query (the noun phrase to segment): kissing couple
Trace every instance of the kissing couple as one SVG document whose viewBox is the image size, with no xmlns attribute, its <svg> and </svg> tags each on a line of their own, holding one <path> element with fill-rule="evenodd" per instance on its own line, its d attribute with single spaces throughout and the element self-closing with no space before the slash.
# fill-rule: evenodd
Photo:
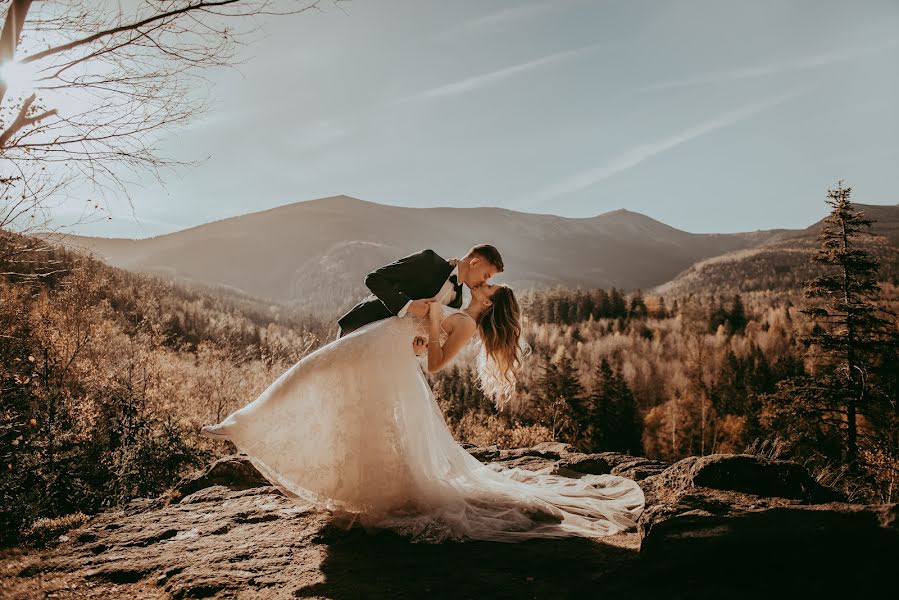
<svg viewBox="0 0 899 600">
<path fill-rule="evenodd" d="M 645 504 L 644 492 L 634 480 L 609 474 L 586 475 L 578 479 L 479 462 L 452 437 L 425 373 L 445 369 L 468 343 L 475 345 L 478 378 L 485 394 L 500 410 L 513 397 L 527 346 L 521 340 L 521 309 L 510 286 L 489 283 L 505 266 L 498 250 L 490 244 L 472 246 L 462 259 L 444 259 L 430 248 L 399 259 L 366 275 L 365 285 L 372 293 L 339 319 L 339 337 L 293 364 L 254 400 L 216 424 L 202 428 L 201 435 L 231 441 L 271 484 L 287 496 L 332 512 L 336 521 L 350 527 L 357 523 L 370 533 L 389 529 L 415 542 L 486 540 L 516 542 L 532 538 L 602 537 L 633 528 Z M 470 289 L 471 301 L 462 309 L 463 284 Z"/>
</svg>

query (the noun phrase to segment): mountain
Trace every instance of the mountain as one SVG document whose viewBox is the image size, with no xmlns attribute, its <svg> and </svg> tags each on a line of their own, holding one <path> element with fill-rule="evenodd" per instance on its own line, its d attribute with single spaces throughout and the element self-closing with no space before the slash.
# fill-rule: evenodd
<svg viewBox="0 0 899 600">
<path fill-rule="evenodd" d="M 520 288 L 553 286 L 616 287 L 626 290 L 645 289 L 667 282 L 697 261 L 802 235 L 803 231 L 785 229 L 726 234 L 698 234 L 681 231 L 642 214 L 622 209 L 587 218 L 568 218 L 519 212 L 498 208 L 410 208 L 381 205 L 342 195 L 297 203 L 212 222 L 169 234 L 139 240 L 68 236 L 64 245 L 93 253 L 115 266 L 171 278 L 227 287 L 247 294 L 316 311 L 339 312 L 369 292 L 362 286 L 366 272 L 405 255 L 429 247 L 446 257 L 461 256 L 472 244 L 490 242 L 501 250 L 507 271 L 495 279 Z"/>
<path fill-rule="evenodd" d="M 823 225 L 823 219 L 783 239 L 774 239 L 755 247 L 734 251 L 699 261 L 683 271 L 670 281 L 653 288 L 648 292 L 665 296 L 681 296 L 713 290 L 720 294 L 729 294 L 768 290 L 794 290 L 803 288 L 808 281 L 825 272 L 826 267 L 812 260 L 819 246 L 817 239 Z M 899 205 L 854 205 L 867 218 L 873 220 L 869 235 L 863 236 L 862 245 L 881 262 L 880 279 L 899 284 Z"/>
</svg>

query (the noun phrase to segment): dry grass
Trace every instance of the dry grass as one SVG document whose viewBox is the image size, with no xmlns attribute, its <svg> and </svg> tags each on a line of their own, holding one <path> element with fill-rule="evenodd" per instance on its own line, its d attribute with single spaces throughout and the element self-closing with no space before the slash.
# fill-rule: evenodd
<svg viewBox="0 0 899 600">
<path fill-rule="evenodd" d="M 81 512 L 78 512 L 67 515 L 53 518 L 40 518 L 33 522 L 23 533 L 23 541 L 27 544 L 33 546 L 42 546 L 53 540 L 57 539 L 71 529 L 81 526 L 89 520 L 88 516 Z"/>
</svg>

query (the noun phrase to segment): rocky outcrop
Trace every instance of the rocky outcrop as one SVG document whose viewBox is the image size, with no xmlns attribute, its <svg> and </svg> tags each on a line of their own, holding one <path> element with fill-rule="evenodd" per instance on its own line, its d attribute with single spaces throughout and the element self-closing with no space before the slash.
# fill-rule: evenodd
<svg viewBox="0 0 899 600">
<path fill-rule="evenodd" d="M 717 455 L 693 457 L 671 464 L 610 452 L 582 455 L 566 444 L 546 443 L 529 448 L 507 449 L 465 446 L 478 460 L 574 477 L 610 473 L 640 480 L 648 501 L 636 531 L 600 539 L 532 540 L 519 544 L 475 542 L 414 545 L 389 532 L 370 533 L 334 523 L 330 515 L 282 496 L 242 457 L 226 457 L 181 482 L 165 497 L 133 501 L 120 511 L 104 513 L 66 534 L 48 549 L 7 551 L 0 561 L 0 597 L 21 598 L 160 598 L 228 597 L 263 598 L 442 598 L 491 597 L 518 598 L 612 597 L 616 598 L 779 597 L 791 596 L 850 597 L 883 592 L 899 546 L 897 505 L 864 505 L 847 502 L 836 492 L 818 484 L 801 465 L 746 455 Z"/>
<path fill-rule="evenodd" d="M 590 453 L 578 453 L 571 445 L 557 442 L 544 442 L 528 448 L 500 449 L 496 446 L 480 447 L 469 444 L 462 444 L 471 454 L 483 462 L 488 462 L 535 471 L 554 473 L 576 478 L 586 474 L 611 474 L 630 478 L 639 481 L 651 475 L 659 473 L 669 466 L 669 463 L 651 460 L 614 452 Z"/>
<path fill-rule="evenodd" d="M 239 456 L 226 456 L 213 462 L 204 470 L 182 479 L 174 488 L 174 494 L 170 495 L 169 501 L 178 500 L 199 490 L 215 486 L 222 485 L 234 490 L 242 490 L 266 486 L 270 484 L 249 461 Z"/>
<path fill-rule="evenodd" d="M 641 542 L 640 557 L 661 578 L 680 576 L 702 566 L 709 579 L 703 585 L 737 586 L 740 590 L 756 589 L 768 596 L 859 597 L 860 590 L 886 589 L 899 549 L 898 505 L 865 505 L 850 503 L 839 493 L 817 483 L 801 465 L 746 455 L 714 455 L 686 458 L 641 482 L 648 504 L 638 523 Z"/>
</svg>

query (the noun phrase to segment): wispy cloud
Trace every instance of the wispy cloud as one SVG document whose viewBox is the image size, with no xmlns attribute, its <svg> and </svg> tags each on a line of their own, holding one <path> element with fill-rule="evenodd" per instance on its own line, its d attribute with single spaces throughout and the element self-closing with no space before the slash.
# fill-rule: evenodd
<svg viewBox="0 0 899 600">
<path fill-rule="evenodd" d="M 349 136 L 351 132 L 349 128 L 332 119 L 333 120 L 319 120 L 306 125 L 290 133 L 287 139 L 287 145 L 301 151 L 315 150 L 332 144 Z"/>
<path fill-rule="evenodd" d="M 872 44 L 802 57 L 766 64 L 728 70 L 715 71 L 694 77 L 663 82 L 642 87 L 637 91 L 654 91 L 705 84 L 755 78 L 784 72 L 808 69 L 853 59 L 865 55 L 885 50 L 899 45 L 899 38 Z"/>
<path fill-rule="evenodd" d="M 491 13 L 466 20 L 435 35 L 435 39 L 446 39 L 455 37 L 459 34 L 475 32 L 480 30 L 504 26 L 514 22 L 519 21 L 549 13 L 571 3 L 556 0 L 552 2 L 547 1 L 515 6 Z"/>
<path fill-rule="evenodd" d="M 806 92 L 814 86 L 806 86 L 801 88 L 732 110 L 671 135 L 649 143 L 632 146 L 602 165 L 582 171 L 540 190 L 522 199 L 520 208 L 529 208 L 547 200 L 589 188 L 621 172 L 634 167 L 659 154 L 713 131 L 727 127 L 780 104 Z"/>
<path fill-rule="evenodd" d="M 527 71 L 579 57 L 605 44 L 592 44 L 579 48 L 552 54 L 533 60 L 474 76 L 426 90 L 398 99 L 394 102 L 400 103 L 461 94 L 495 83 Z"/>
</svg>

